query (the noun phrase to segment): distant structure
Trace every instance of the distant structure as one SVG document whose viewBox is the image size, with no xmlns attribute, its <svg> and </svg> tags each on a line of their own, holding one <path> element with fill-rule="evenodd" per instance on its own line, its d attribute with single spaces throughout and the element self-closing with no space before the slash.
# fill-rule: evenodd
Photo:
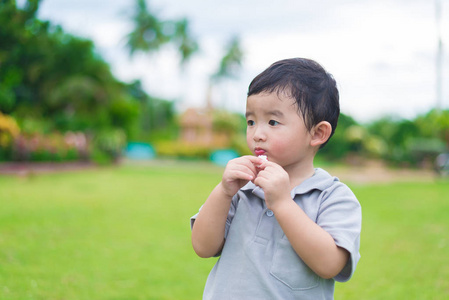
<svg viewBox="0 0 449 300">
<path fill-rule="evenodd" d="M 436 109 L 439 110 L 442 108 L 443 98 L 442 86 L 443 78 L 442 70 L 443 60 L 443 44 L 441 36 L 441 4 L 440 0 L 435 0 L 436 16 L 437 38 L 436 66 Z"/>
<path fill-rule="evenodd" d="M 182 142 L 189 144 L 196 144 L 200 145 L 207 146 L 211 145 L 213 140 L 213 121 L 212 112 L 207 109 L 203 109 L 189 108 L 180 116 L 181 138 Z"/>
<path fill-rule="evenodd" d="M 180 139 L 182 143 L 192 145 L 197 145 L 216 148 L 224 148 L 228 146 L 230 142 L 230 136 L 224 132 L 216 131 L 214 129 L 214 114 L 215 110 L 212 105 L 211 88 L 209 86 L 206 97 L 206 107 L 202 108 L 188 108 L 185 112 L 180 115 L 180 126 L 181 132 Z"/>
</svg>

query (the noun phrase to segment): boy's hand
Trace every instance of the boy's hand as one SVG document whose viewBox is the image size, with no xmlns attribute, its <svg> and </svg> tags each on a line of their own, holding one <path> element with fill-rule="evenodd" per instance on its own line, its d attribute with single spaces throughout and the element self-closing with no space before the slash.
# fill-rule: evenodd
<svg viewBox="0 0 449 300">
<path fill-rule="evenodd" d="M 255 165 L 260 165 L 262 161 L 260 158 L 253 156 L 243 156 L 229 161 L 225 169 L 222 180 L 222 185 L 223 191 L 228 197 L 232 198 L 238 191 L 242 187 L 248 183 L 256 178 L 258 171 Z"/>
<path fill-rule="evenodd" d="M 257 167 L 259 171 L 257 177 L 254 181 L 255 184 L 261 187 L 264 191 L 266 204 L 269 209 L 273 209 L 274 206 L 284 200 L 289 199 L 291 200 L 290 189 L 290 181 L 288 173 L 279 165 L 273 162 L 265 161 Z"/>
</svg>

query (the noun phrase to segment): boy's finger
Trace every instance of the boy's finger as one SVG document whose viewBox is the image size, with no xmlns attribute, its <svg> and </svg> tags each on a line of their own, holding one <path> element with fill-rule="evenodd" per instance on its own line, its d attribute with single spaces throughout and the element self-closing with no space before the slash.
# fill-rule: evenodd
<svg viewBox="0 0 449 300">
<path fill-rule="evenodd" d="M 254 177 L 256 175 L 256 171 L 254 167 L 255 166 L 249 166 L 243 165 L 233 170 L 245 173 L 250 175 Z"/>
<path fill-rule="evenodd" d="M 258 172 L 256 170 L 256 167 L 260 162 L 258 158 L 253 156 L 245 156 L 243 162 L 243 164 L 249 168 L 254 172 Z"/>
<path fill-rule="evenodd" d="M 256 156 L 250 155 L 245 156 L 243 157 L 245 158 L 252 162 L 253 164 L 258 162 L 263 161 L 262 159 Z"/>
<path fill-rule="evenodd" d="M 255 156 L 245 156 L 250 163 L 258 168 L 260 168 L 258 167 L 264 163 L 264 162 L 268 162 L 267 161 L 259 157 Z"/>
<path fill-rule="evenodd" d="M 248 173 L 241 171 L 236 171 L 234 174 L 234 178 L 237 179 L 246 180 L 250 181 L 254 179 L 254 176 Z"/>
<path fill-rule="evenodd" d="M 257 172 L 253 164 L 246 162 L 241 162 L 243 163 L 234 164 L 228 168 L 229 172 L 234 172 L 232 173 L 239 172 L 243 172 L 248 174 L 254 177 L 255 176 Z"/>
</svg>

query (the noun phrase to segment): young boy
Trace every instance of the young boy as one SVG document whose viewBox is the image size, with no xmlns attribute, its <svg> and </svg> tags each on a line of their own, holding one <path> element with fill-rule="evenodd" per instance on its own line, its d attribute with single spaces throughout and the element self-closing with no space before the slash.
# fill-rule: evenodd
<svg viewBox="0 0 449 300">
<path fill-rule="evenodd" d="M 335 80 L 317 63 L 309 59 L 296 58 L 276 62 L 254 79 L 249 86 L 246 109 L 247 127 L 247 144 L 255 156 L 243 156 L 230 161 L 225 168 L 222 180 L 214 189 L 198 213 L 191 219 L 193 248 L 201 258 L 221 255 L 206 281 L 203 299 L 333 299 L 335 280 L 343 282 L 350 279 L 360 258 L 359 251 L 361 224 L 361 207 L 355 196 L 348 187 L 322 169 L 314 168 L 313 159 L 318 150 L 326 144 L 336 128 L 339 114 L 339 96 Z"/>
</svg>

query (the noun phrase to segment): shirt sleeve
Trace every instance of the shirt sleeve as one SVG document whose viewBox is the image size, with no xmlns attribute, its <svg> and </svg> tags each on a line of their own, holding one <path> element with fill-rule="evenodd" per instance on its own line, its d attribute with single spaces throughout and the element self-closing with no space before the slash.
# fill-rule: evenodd
<svg viewBox="0 0 449 300">
<path fill-rule="evenodd" d="M 193 227 L 193 226 L 196 219 L 198 215 L 200 210 L 201 210 L 202 206 L 201 206 L 198 211 L 198 213 L 197 213 L 190 218 L 190 227 L 192 231 Z"/>
<path fill-rule="evenodd" d="M 226 240 L 233 218 L 234 218 L 237 207 L 240 197 L 238 192 L 237 194 L 233 196 L 229 212 L 228 213 L 227 219 L 226 222 L 225 233 L 224 237 Z"/>
<path fill-rule="evenodd" d="M 226 239 L 229 231 L 230 226 L 232 222 L 233 217 L 234 217 L 239 197 L 237 193 L 232 199 L 231 205 L 228 214 L 226 221 L 225 232 L 224 238 Z M 201 206 L 199 210 L 195 215 L 190 218 L 190 225 L 192 231 L 194 224 L 194 223 L 198 215 L 201 210 L 202 206 Z M 221 255 L 221 251 L 215 255 L 213 257 L 217 257 Z"/>
<path fill-rule="evenodd" d="M 226 221 L 225 233 L 224 237 L 226 238 L 233 218 L 234 217 L 238 202 L 239 198 L 240 198 L 238 192 L 232 199 L 231 205 L 228 214 Z M 201 211 L 202 206 L 201 206 L 198 212 L 190 218 L 190 226 L 191 230 L 192 230 L 194 223 L 199 213 L 199 211 Z"/>
<path fill-rule="evenodd" d="M 321 204 L 317 218 L 317 224 L 320 226 L 332 236 L 337 246 L 345 249 L 350 253 L 350 258 L 345 266 L 339 274 L 333 278 L 337 281 L 342 282 L 348 281 L 352 276 L 360 257 L 359 249 L 360 245 L 361 219 L 361 208 L 360 204 L 355 196 L 352 192 L 346 185 L 339 183 L 336 187 L 331 190 L 324 191 L 321 201 Z"/>
</svg>

